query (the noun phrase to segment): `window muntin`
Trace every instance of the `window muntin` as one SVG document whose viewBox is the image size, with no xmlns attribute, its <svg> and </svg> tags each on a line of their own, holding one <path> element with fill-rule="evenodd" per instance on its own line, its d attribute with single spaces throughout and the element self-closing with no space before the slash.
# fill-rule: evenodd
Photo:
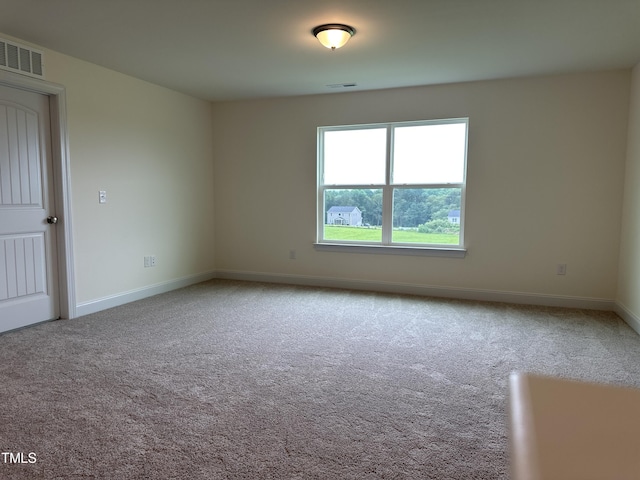
<svg viewBox="0 0 640 480">
<path fill-rule="evenodd" d="M 464 204 L 468 118 L 445 120 L 352 126 L 322 127 L 318 129 L 318 242 L 331 244 L 463 248 Z"/>
</svg>

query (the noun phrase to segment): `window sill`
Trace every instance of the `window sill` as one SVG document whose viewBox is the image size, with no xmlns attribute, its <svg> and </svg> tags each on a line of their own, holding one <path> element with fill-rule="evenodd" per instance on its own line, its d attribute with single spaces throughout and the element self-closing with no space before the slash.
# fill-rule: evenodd
<svg viewBox="0 0 640 480">
<path fill-rule="evenodd" d="M 466 255 L 466 249 L 462 247 L 425 247 L 374 245 L 350 244 L 318 243 L 314 243 L 314 248 L 318 251 L 348 253 L 373 254 L 385 254 L 415 256 L 429 256 L 455 258 L 464 258 Z"/>
</svg>

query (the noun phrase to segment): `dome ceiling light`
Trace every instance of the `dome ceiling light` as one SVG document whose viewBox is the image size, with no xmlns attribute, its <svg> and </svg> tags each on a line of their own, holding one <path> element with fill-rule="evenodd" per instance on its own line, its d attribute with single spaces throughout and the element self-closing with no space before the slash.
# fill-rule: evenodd
<svg viewBox="0 0 640 480">
<path fill-rule="evenodd" d="M 350 26 L 342 24 L 326 24 L 315 27 L 312 31 L 313 35 L 318 39 L 321 44 L 332 51 L 345 45 L 348 41 L 356 32 L 354 28 Z"/>
</svg>

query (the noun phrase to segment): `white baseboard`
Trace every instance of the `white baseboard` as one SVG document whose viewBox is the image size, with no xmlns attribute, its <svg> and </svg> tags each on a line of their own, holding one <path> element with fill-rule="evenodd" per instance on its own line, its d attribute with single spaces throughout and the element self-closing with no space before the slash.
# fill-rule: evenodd
<svg viewBox="0 0 640 480">
<path fill-rule="evenodd" d="M 640 335 L 640 318 L 634 314 L 625 306 L 619 302 L 615 302 L 614 307 L 614 312 L 619 316 L 634 330 Z"/>
<path fill-rule="evenodd" d="M 125 304 L 215 278 L 297 285 L 348 289 L 460 299 L 546 306 L 554 306 L 570 308 L 581 308 L 595 310 L 614 311 L 640 335 L 640 319 L 618 302 L 606 299 L 537 294 L 529 293 L 421 285 L 402 283 L 362 280 L 343 279 L 327 277 L 226 270 L 218 270 L 172 280 L 102 298 L 76 305 L 76 316 L 86 315 Z"/>
<path fill-rule="evenodd" d="M 607 299 L 589 298 L 528 293 L 445 287 L 363 280 L 355 280 L 284 274 L 274 274 L 255 272 L 224 270 L 219 270 L 215 273 L 217 278 L 287 284 L 374 291 L 378 292 L 408 294 L 426 296 L 520 304 L 574 308 L 580 308 L 594 310 L 614 311 L 614 301 Z"/>
<path fill-rule="evenodd" d="M 209 280 L 216 277 L 214 271 L 180 278 L 156 284 L 98 299 L 76 305 L 76 317 L 86 315 L 129 303 L 135 301 L 188 286 L 194 284 Z"/>
</svg>

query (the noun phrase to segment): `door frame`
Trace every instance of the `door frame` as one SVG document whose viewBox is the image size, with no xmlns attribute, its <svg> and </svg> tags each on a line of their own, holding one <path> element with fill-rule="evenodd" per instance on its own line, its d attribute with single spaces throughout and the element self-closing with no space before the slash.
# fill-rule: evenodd
<svg viewBox="0 0 640 480">
<path fill-rule="evenodd" d="M 57 280 L 59 301 L 59 318 L 68 319 L 76 317 L 76 300 L 72 226 L 71 203 L 71 190 L 66 103 L 66 91 L 64 86 L 50 82 L 6 71 L 0 69 L 0 84 L 9 87 L 42 94 L 48 96 L 49 102 L 51 137 L 52 170 L 55 207 L 55 214 L 59 219 L 55 229 L 57 249 L 58 276 Z"/>
</svg>

